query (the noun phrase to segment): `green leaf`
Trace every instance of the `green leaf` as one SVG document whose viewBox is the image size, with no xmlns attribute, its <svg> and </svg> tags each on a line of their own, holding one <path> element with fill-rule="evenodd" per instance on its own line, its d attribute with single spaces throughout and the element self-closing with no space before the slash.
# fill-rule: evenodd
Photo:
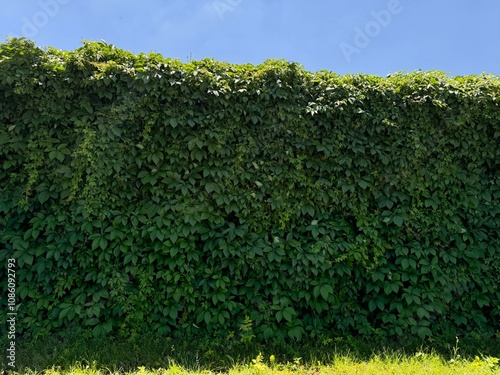
<svg viewBox="0 0 500 375">
<path fill-rule="evenodd" d="M 344 184 L 342 187 L 342 192 L 345 193 L 348 191 L 350 191 L 354 193 L 355 189 L 354 185 L 348 184 Z"/>
<path fill-rule="evenodd" d="M 431 337 L 432 335 L 432 334 L 431 330 L 427 327 L 419 327 L 417 331 L 418 334 L 421 339 L 425 339 L 427 337 Z"/>
<path fill-rule="evenodd" d="M 85 323 L 87 325 L 95 325 L 99 323 L 99 319 L 97 318 L 90 318 L 92 319 L 87 319 Z"/>
<path fill-rule="evenodd" d="M 286 307 L 283 311 L 283 318 L 289 322 L 292 321 L 293 317 L 295 313 L 294 309 L 291 307 Z"/>
<path fill-rule="evenodd" d="M 388 295 L 392 293 L 392 286 L 391 284 L 387 284 L 384 288 L 384 291 L 386 295 Z"/>
<path fill-rule="evenodd" d="M 78 234 L 76 233 L 72 233 L 69 240 L 71 245 L 74 247 L 78 240 Z"/>
<path fill-rule="evenodd" d="M 28 253 L 24 253 L 22 258 L 25 264 L 27 264 L 31 266 L 33 264 L 34 256 Z"/>
<path fill-rule="evenodd" d="M 107 238 L 101 237 L 99 243 L 99 245 L 103 250 L 107 248 L 108 244 L 108 240 L 106 239 Z"/>
<path fill-rule="evenodd" d="M 112 321 L 108 321 L 104 323 L 103 322 L 102 326 L 105 332 L 108 333 L 112 331 L 112 327 L 113 325 Z"/>
<path fill-rule="evenodd" d="M 364 180 L 360 180 L 359 179 L 358 184 L 362 189 L 365 189 L 370 186 L 369 182 L 368 182 Z"/>
<path fill-rule="evenodd" d="M 380 208 L 386 208 L 391 209 L 393 207 L 394 203 L 392 200 L 388 199 L 384 199 L 379 205 Z"/>
<path fill-rule="evenodd" d="M 313 294 L 315 298 L 318 298 L 320 294 L 321 286 L 317 285 L 318 286 L 315 286 L 313 290 Z"/>
<path fill-rule="evenodd" d="M 399 227 L 401 227 L 404 221 L 402 217 L 397 215 L 393 217 L 393 223 L 397 225 Z"/>
<path fill-rule="evenodd" d="M 207 310 L 204 314 L 204 320 L 207 325 L 209 325 L 211 321 L 211 317 L 212 317 L 210 312 L 208 311 Z"/>
<path fill-rule="evenodd" d="M 435 204 L 434 200 L 430 199 L 426 199 L 425 202 L 425 207 L 431 207 L 435 205 Z"/>
<path fill-rule="evenodd" d="M 400 286 L 400 285 L 396 283 L 392 283 L 391 286 L 392 290 L 394 293 L 398 293 Z"/>
<path fill-rule="evenodd" d="M 381 311 L 384 311 L 385 305 L 384 301 L 380 298 L 376 299 L 377 305 Z"/>
<path fill-rule="evenodd" d="M 61 320 L 65 318 L 74 308 L 73 306 L 69 306 L 69 307 L 62 309 L 60 313 L 59 318 Z"/>
<path fill-rule="evenodd" d="M 320 293 L 323 298 L 323 299 L 327 300 L 330 294 L 333 294 L 333 289 L 331 285 L 322 285 L 320 289 Z"/>
<path fill-rule="evenodd" d="M 369 301 L 369 308 L 370 312 L 373 312 L 377 307 L 377 303 L 375 299 L 373 299 Z"/>
<path fill-rule="evenodd" d="M 93 335 L 96 339 L 97 338 L 104 336 L 106 332 L 102 325 L 98 325 L 94 327 L 93 331 Z"/>
<path fill-rule="evenodd" d="M 109 298 L 109 295 L 107 290 L 104 289 L 100 291 L 96 294 L 98 294 L 102 297 L 105 298 Z"/>
<path fill-rule="evenodd" d="M 312 217 L 314 217 L 315 214 L 315 210 L 313 206 L 309 205 L 304 205 L 306 206 L 302 207 L 301 211 L 303 214 L 307 214 L 311 216 Z"/>
<path fill-rule="evenodd" d="M 263 334 L 263 338 L 266 339 L 266 340 L 272 338 L 274 334 L 275 333 L 272 327 L 268 325 L 266 328 L 264 328 Z"/>
<path fill-rule="evenodd" d="M 480 308 L 482 308 L 484 306 L 489 306 L 490 304 L 490 303 L 489 299 L 485 298 L 478 297 L 477 302 Z"/>
<path fill-rule="evenodd" d="M 218 189 L 218 187 L 216 183 L 211 182 L 206 184 L 205 189 L 208 193 L 219 190 Z"/>
<path fill-rule="evenodd" d="M 223 325 L 225 321 L 225 317 L 222 314 L 218 314 L 218 320 L 221 325 Z"/>
<path fill-rule="evenodd" d="M 300 326 L 295 326 L 295 327 L 288 331 L 288 336 L 292 339 L 301 340 L 302 336 L 306 333 L 304 329 Z"/>
<path fill-rule="evenodd" d="M 161 241 L 165 240 L 163 239 L 165 238 L 163 233 L 162 230 L 156 230 L 155 233 L 156 238 L 157 238 Z"/>
<path fill-rule="evenodd" d="M 415 259 L 411 258 L 408 261 L 409 265 L 412 269 L 416 269 L 417 268 L 417 264 Z"/>
<path fill-rule="evenodd" d="M 41 204 L 45 203 L 50 197 L 49 191 L 45 190 L 38 195 L 38 199 Z"/>
<path fill-rule="evenodd" d="M 276 319 L 278 322 L 282 322 L 281 321 L 283 318 L 283 313 L 282 311 L 278 311 L 276 314 Z"/>
<path fill-rule="evenodd" d="M 417 310 L 417 314 L 420 319 L 427 318 L 431 317 L 430 316 L 429 312 L 424 308 L 423 307 L 419 307 Z"/>
<path fill-rule="evenodd" d="M 97 305 L 95 305 L 91 307 L 90 310 L 94 316 L 98 317 L 100 314 L 100 307 Z"/>
</svg>

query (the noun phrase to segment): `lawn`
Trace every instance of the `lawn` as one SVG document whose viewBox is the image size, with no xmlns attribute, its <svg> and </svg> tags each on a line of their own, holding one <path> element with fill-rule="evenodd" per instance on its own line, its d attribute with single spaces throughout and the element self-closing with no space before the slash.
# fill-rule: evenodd
<svg viewBox="0 0 500 375">
<path fill-rule="evenodd" d="M 367 361 L 360 361 L 348 356 L 337 356 L 331 364 L 324 365 L 319 362 L 315 365 L 303 365 L 298 357 L 292 362 L 278 363 L 273 355 L 265 359 L 261 354 L 247 364 L 236 364 L 229 369 L 212 371 L 200 369 L 188 370 L 174 363 L 166 368 L 150 369 L 141 366 L 134 371 L 127 372 L 127 374 L 140 375 L 151 375 L 184 374 L 188 375 L 209 374 L 218 374 L 222 373 L 247 375 L 254 374 L 329 374 L 333 375 L 348 374 L 402 374 L 429 375 L 434 374 L 447 375 L 500 374 L 499 359 L 491 357 L 476 357 L 472 360 L 447 360 L 437 355 L 430 355 L 419 352 L 412 356 L 389 356 L 383 357 L 375 356 Z M 54 368 L 39 372 L 27 370 L 22 374 L 69 375 L 94 375 L 123 374 L 122 370 L 98 369 L 95 364 L 89 365 L 77 364 L 65 370 Z"/>
<path fill-rule="evenodd" d="M 475 335 L 462 337 L 450 336 L 433 337 L 423 341 L 416 337 L 405 337 L 395 341 L 381 340 L 372 342 L 351 337 L 336 337 L 316 336 L 298 342 L 293 340 L 259 343 L 228 338 L 198 337 L 159 337 L 155 336 L 113 337 L 95 339 L 68 331 L 64 334 L 27 340 L 19 339 L 16 355 L 16 369 L 8 374 L 31 375 L 99 375 L 122 374 L 145 375 L 182 374 L 382 374 L 451 374 L 500 374 L 500 338 Z M 7 368 L 5 358 L 0 358 L 0 370 Z"/>
</svg>

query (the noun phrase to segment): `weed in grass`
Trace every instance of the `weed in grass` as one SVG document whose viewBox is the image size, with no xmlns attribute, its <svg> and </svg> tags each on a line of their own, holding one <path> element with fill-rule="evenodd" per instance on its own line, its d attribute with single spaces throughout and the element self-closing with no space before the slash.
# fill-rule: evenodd
<svg viewBox="0 0 500 375">
<path fill-rule="evenodd" d="M 458 361 L 460 358 L 460 354 L 458 354 L 460 349 L 459 348 L 459 338 L 457 335 L 456 338 L 455 344 L 453 348 L 452 357 L 450 360 L 450 364 L 451 363 Z"/>
<path fill-rule="evenodd" d="M 245 316 L 244 322 L 241 324 L 240 328 L 241 342 L 244 343 L 249 343 L 256 337 L 253 333 L 252 326 L 253 323 L 249 316 Z"/>
</svg>

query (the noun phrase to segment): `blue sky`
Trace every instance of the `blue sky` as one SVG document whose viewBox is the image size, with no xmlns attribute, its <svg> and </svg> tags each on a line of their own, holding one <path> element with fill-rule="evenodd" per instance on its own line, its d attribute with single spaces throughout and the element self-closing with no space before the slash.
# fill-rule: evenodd
<svg viewBox="0 0 500 375">
<path fill-rule="evenodd" d="M 137 53 L 153 51 L 186 62 L 190 56 L 196 60 L 208 58 L 239 64 L 247 63 L 258 64 L 270 58 L 298 62 L 310 71 L 327 70 L 341 74 L 352 73 L 366 73 L 384 76 L 397 71 L 440 70 L 453 75 L 479 74 L 484 72 L 500 75 L 500 1 L 496 0 L 280 0 L 142 0 L 1 0 L 0 33 L 3 38 L 10 36 L 25 36 L 42 46 L 49 46 L 69 50 L 77 49 L 83 40 L 104 40 L 120 48 Z"/>
</svg>

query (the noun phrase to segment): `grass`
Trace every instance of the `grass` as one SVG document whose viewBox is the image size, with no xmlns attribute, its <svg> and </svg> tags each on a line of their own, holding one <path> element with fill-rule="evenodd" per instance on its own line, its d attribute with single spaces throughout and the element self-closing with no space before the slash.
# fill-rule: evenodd
<svg viewBox="0 0 500 375">
<path fill-rule="evenodd" d="M 473 361 L 461 360 L 453 360 L 447 361 L 437 355 L 428 355 L 420 352 L 412 356 L 386 356 L 382 357 L 376 356 L 367 361 L 360 361 L 355 358 L 347 356 L 335 357 L 331 364 L 326 365 L 319 363 L 306 365 L 300 364 L 300 358 L 296 358 L 293 362 L 277 363 L 273 356 L 265 361 L 260 354 L 248 364 L 236 364 L 222 373 L 247 375 L 254 374 L 291 374 L 295 375 L 304 374 L 329 374 L 333 375 L 342 374 L 400 374 L 429 375 L 433 374 L 448 375 L 500 374 L 500 369 L 497 358 L 486 357 L 482 358 L 476 357 Z M 124 372 L 103 368 L 99 369 L 95 363 L 88 365 L 78 363 L 65 370 L 55 367 L 37 372 L 28 369 L 20 373 L 34 375 L 40 374 L 49 375 L 97 375 L 120 374 Z M 137 375 L 151 375 L 184 374 L 188 375 L 207 374 L 216 374 L 221 372 L 198 368 L 189 370 L 172 362 L 167 368 L 148 369 L 143 366 L 127 373 Z"/>
<path fill-rule="evenodd" d="M 68 331 L 63 334 L 35 339 L 19 339 L 16 350 L 16 370 L 9 374 L 46 375 L 96 375 L 119 374 L 150 375 L 185 374 L 349 374 L 500 374 L 500 338 L 475 335 L 460 338 L 450 335 L 425 340 L 409 337 L 405 337 L 396 342 L 373 341 L 369 342 L 350 337 L 342 338 L 318 336 L 300 342 L 280 341 L 264 343 L 244 342 L 234 339 L 214 339 L 210 337 L 181 338 L 149 336 L 139 336 L 132 338 L 111 337 L 100 339 L 91 339 L 75 332 Z M 0 357 L 0 370 L 6 368 L 5 356 Z M 5 348 L 5 340 L 0 343 Z"/>
</svg>

